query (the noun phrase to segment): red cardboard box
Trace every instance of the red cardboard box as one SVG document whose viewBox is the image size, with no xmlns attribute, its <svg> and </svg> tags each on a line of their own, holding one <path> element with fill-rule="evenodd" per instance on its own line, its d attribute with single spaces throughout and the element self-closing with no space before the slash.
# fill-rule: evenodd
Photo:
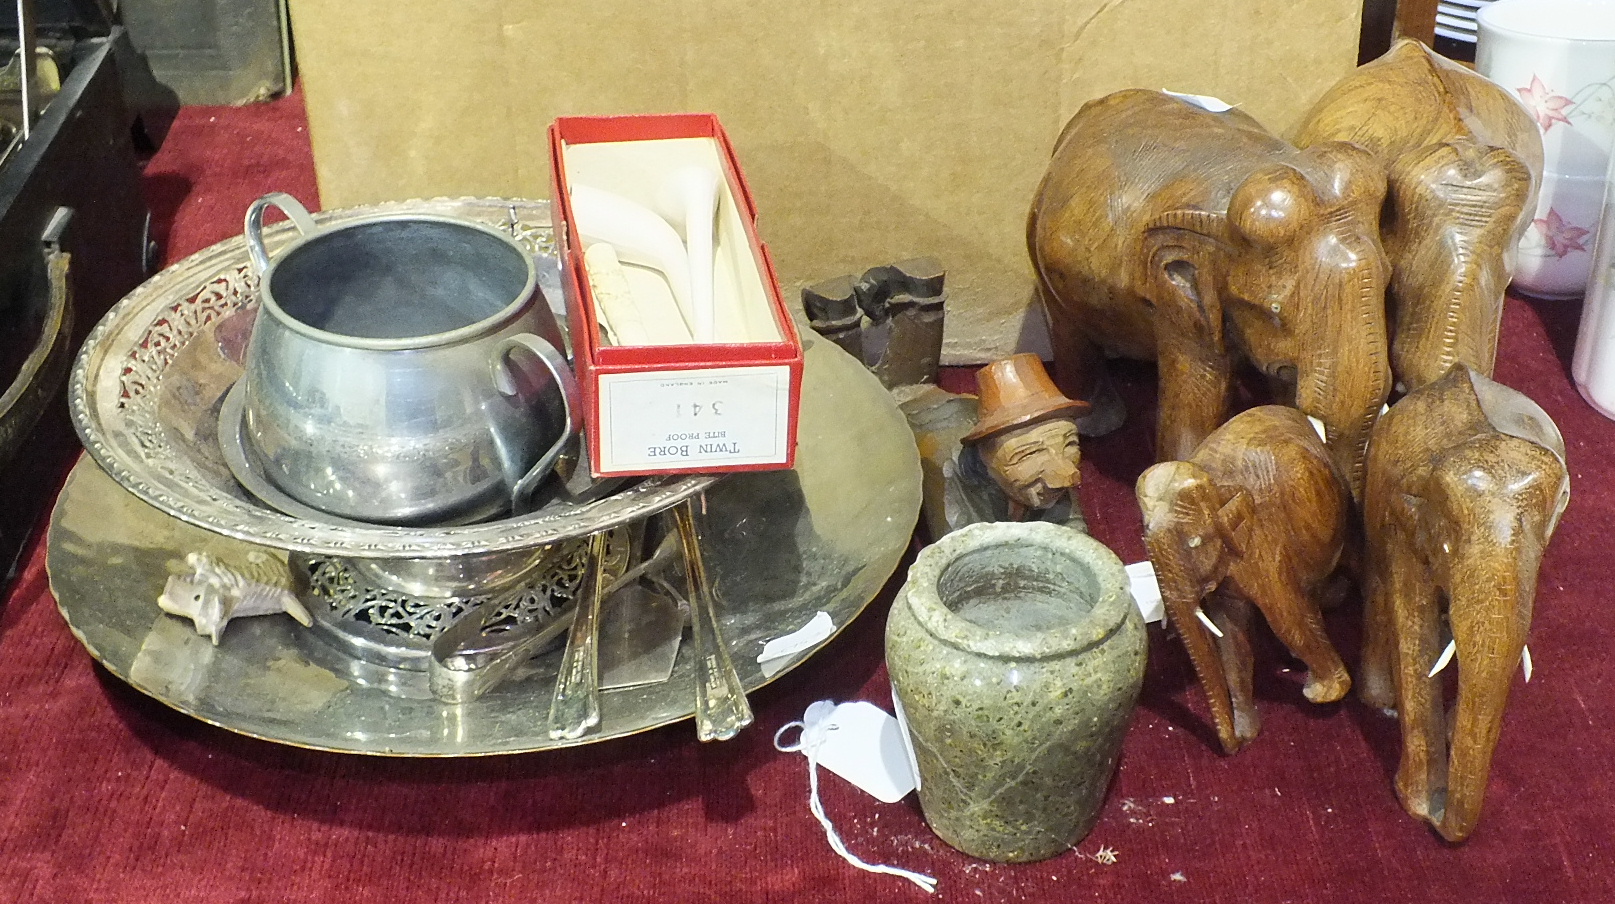
<svg viewBox="0 0 1615 904">
<path fill-rule="evenodd" d="M 585 432 L 595 476 L 645 475 L 668 472 L 699 473 L 788 468 L 793 466 L 802 374 L 802 345 L 783 301 L 769 252 L 756 233 L 756 209 L 726 133 L 712 114 L 558 118 L 549 129 L 555 226 L 575 364 L 585 410 Z M 681 211 L 700 209 L 680 190 L 703 181 L 715 202 L 713 229 L 699 230 L 695 214 L 681 220 Z M 679 254 L 703 232 L 712 236 L 712 254 Z M 712 259 L 710 303 L 702 303 L 700 259 Z"/>
</svg>

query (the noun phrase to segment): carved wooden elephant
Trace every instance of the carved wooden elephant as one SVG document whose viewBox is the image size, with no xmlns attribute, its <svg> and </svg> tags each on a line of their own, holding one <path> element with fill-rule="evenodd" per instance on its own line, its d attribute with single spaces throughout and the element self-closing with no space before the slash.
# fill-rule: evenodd
<svg viewBox="0 0 1615 904">
<path fill-rule="evenodd" d="M 1351 687 L 1347 671 L 1323 629 L 1318 597 L 1341 557 L 1352 505 L 1344 481 L 1308 420 L 1294 409 L 1267 405 L 1238 414 L 1211 434 L 1187 461 L 1162 462 L 1147 469 L 1136 484 L 1145 526 L 1145 543 L 1155 568 L 1167 612 L 1187 648 L 1209 702 L 1223 751 L 1233 754 L 1258 735 L 1260 720 L 1251 695 L 1253 665 L 1248 635 L 1250 601 L 1256 604 L 1279 639 L 1309 667 L 1304 693 L 1313 702 L 1338 701 Z M 1203 617 L 1221 633 L 1215 638 Z"/>
<path fill-rule="evenodd" d="M 1369 704 L 1397 708 L 1404 742 L 1395 788 L 1406 811 L 1432 823 L 1447 840 L 1462 841 L 1475 828 L 1514 673 L 1521 667 L 1542 556 L 1570 496 L 1564 443 L 1554 423 L 1532 400 L 1460 363 L 1439 380 L 1409 394 L 1380 419 L 1373 432 L 1364 509 L 1368 564 L 1365 587 L 1368 609 L 1359 692 Z M 1431 671 L 1441 660 L 1447 631 L 1456 650 L 1457 696 L 1450 724 L 1445 712 L 1442 676 Z"/>
<path fill-rule="evenodd" d="M 1357 490 L 1369 431 L 1390 389 L 1383 302 L 1388 269 L 1377 229 L 1385 187 L 1384 169 L 1369 153 L 1348 144 L 1324 144 L 1298 151 L 1237 110 L 1215 113 L 1160 91 L 1127 90 L 1087 103 L 1066 126 L 1029 214 L 1028 242 L 1051 327 L 1056 364 L 1066 395 L 1104 404 L 1092 391 L 1104 353 L 1159 362 L 1160 400 L 1157 458 L 1184 459 L 1228 414 L 1234 365 L 1246 359 L 1294 390 L 1294 405 L 1324 422 L 1332 455 Z"/>
<path fill-rule="evenodd" d="M 1544 163 L 1541 136 L 1530 114 L 1504 88 L 1410 40 L 1402 40 L 1380 58 L 1361 67 L 1326 92 L 1303 119 L 1295 141 L 1302 148 L 1327 141 L 1350 141 L 1371 151 L 1388 165 L 1390 202 L 1386 205 L 1381 237 L 1394 269 L 1389 288 L 1391 368 L 1402 389 L 1413 389 L 1435 380 L 1460 361 L 1489 376 L 1492 371 L 1505 290 L 1513 270 L 1515 249 L 1533 217 Z"/>
</svg>

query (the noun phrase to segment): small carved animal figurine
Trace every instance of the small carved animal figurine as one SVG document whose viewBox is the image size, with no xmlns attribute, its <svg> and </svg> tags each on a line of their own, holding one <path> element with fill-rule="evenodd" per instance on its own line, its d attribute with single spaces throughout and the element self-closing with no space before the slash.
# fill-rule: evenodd
<svg viewBox="0 0 1615 904">
<path fill-rule="evenodd" d="M 1136 490 L 1145 523 L 1145 543 L 1157 574 L 1166 611 L 1185 644 L 1210 705 L 1224 753 L 1234 754 L 1257 736 L 1261 723 L 1252 698 L 1253 663 L 1249 642 L 1250 602 L 1260 609 L 1276 636 L 1309 667 L 1303 694 L 1314 703 L 1339 701 L 1351 687 L 1349 675 L 1323 628 L 1318 597 L 1340 558 L 1347 534 L 1350 501 L 1344 481 L 1307 417 L 1286 407 L 1264 406 L 1241 413 L 1213 432 L 1188 460 L 1152 465 L 1138 480 Z"/>
<path fill-rule="evenodd" d="M 1027 240 L 1051 326 L 1056 366 L 1068 396 L 1091 399 L 1103 353 L 1159 362 L 1158 460 L 1184 460 L 1228 415 L 1234 365 L 1244 359 L 1293 389 L 1295 406 L 1324 422 L 1332 455 L 1355 491 L 1359 489 L 1368 433 L 1391 388 L 1383 307 L 1388 268 L 1378 235 L 1385 187 L 1384 166 L 1359 147 L 1330 142 L 1299 151 L 1238 110 L 1217 113 L 1159 91 L 1127 90 L 1087 103 L 1066 126 L 1030 211 Z"/>
<path fill-rule="evenodd" d="M 249 562 L 250 576 L 226 566 L 204 553 L 189 553 L 184 560 L 189 573 L 170 576 L 158 600 L 159 608 L 170 614 L 191 619 L 198 634 L 209 637 L 216 646 L 228 622 L 234 618 L 270 614 L 287 613 L 306 627 L 312 624 L 310 613 L 276 574 L 268 560 Z"/>
<path fill-rule="evenodd" d="M 1389 166 L 1389 202 L 1382 226 L 1382 240 L 1394 268 L 1389 286 L 1391 367 L 1401 388 L 1411 390 L 1438 379 L 1459 361 L 1488 376 L 1492 373 L 1505 289 L 1513 269 L 1515 249 L 1533 217 L 1544 163 L 1541 137 L 1531 116 L 1504 88 L 1410 40 L 1402 40 L 1385 55 L 1359 68 L 1325 93 L 1303 120 L 1295 144 L 1304 147 L 1328 141 L 1349 141 L 1368 149 Z"/>
<path fill-rule="evenodd" d="M 1408 813 L 1430 822 L 1449 841 L 1465 840 L 1476 825 L 1514 673 L 1522 667 L 1541 558 L 1570 496 L 1564 444 L 1556 425 L 1531 399 L 1458 364 L 1441 379 L 1409 394 L 1380 419 L 1372 435 L 1364 512 L 1368 559 L 1366 586 L 1368 612 L 1359 693 L 1369 704 L 1398 709 L 1404 747 L 1394 786 Z M 1448 630 L 1456 650 L 1457 698 L 1451 718 L 1445 712 L 1442 677 L 1436 674 Z"/>
</svg>

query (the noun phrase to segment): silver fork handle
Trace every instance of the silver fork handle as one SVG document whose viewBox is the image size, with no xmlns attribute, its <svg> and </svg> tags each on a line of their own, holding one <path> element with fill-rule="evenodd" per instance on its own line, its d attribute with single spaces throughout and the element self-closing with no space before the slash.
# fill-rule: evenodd
<svg viewBox="0 0 1615 904">
<path fill-rule="evenodd" d="M 696 702 L 695 713 L 698 739 L 702 741 L 728 740 L 753 721 L 754 716 L 718 625 L 710 583 L 700 550 L 693 500 L 687 500 L 675 507 L 673 514 L 684 552 L 695 653 Z"/>
<path fill-rule="evenodd" d="M 589 568 L 584 587 L 584 595 L 579 601 L 574 615 L 554 688 L 550 711 L 549 736 L 557 740 L 575 740 L 596 729 L 600 723 L 598 636 L 599 615 L 606 583 L 605 564 L 609 531 L 602 531 L 591 536 L 588 557 Z"/>
</svg>

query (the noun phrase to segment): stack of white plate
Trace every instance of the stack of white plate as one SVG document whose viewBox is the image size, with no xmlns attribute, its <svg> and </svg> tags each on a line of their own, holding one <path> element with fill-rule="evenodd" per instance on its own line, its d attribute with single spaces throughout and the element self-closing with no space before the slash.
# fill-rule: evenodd
<svg viewBox="0 0 1615 904">
<path fill-rule="evenodd" d="M 1489 4 L 1493 0 L 1442 0 L 1438 3 L 1435 30 L 1436 35 L 1473 48 L 1476 42 L 1477 29 L 1476 16 L 1478 9 Z"/>
</svg>

